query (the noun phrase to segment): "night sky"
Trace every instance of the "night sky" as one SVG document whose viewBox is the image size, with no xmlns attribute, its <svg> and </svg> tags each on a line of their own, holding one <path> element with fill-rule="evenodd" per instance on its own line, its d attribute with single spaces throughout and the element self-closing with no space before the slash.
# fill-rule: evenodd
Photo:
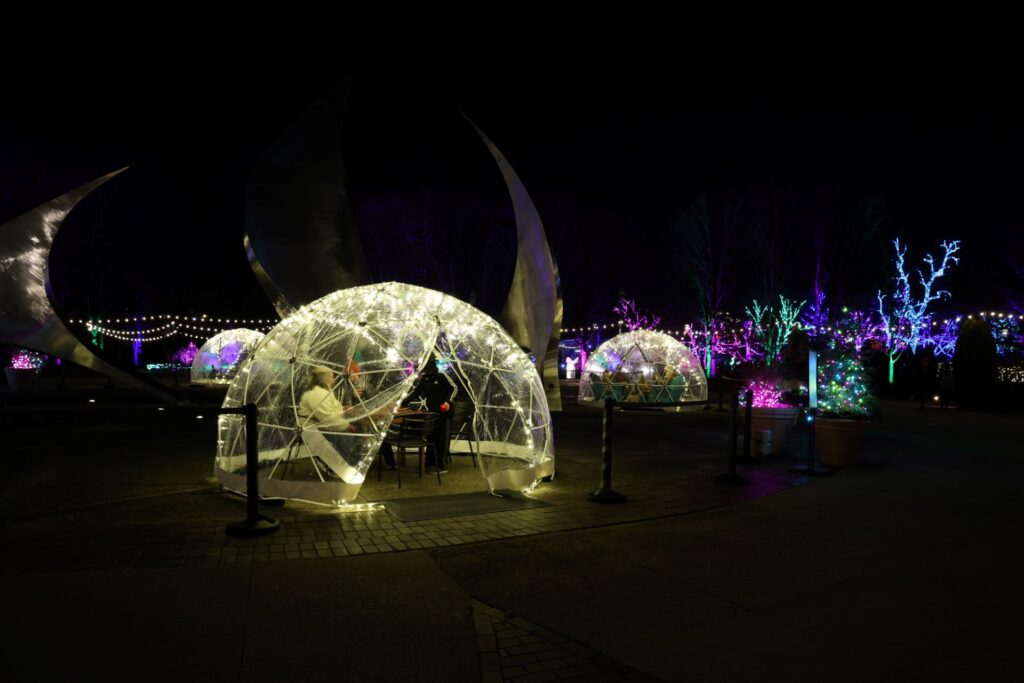
<svg viewBox="0 0 1024 683">
<path fill-rule="evenodd" d="M 884 208 L 885 221 L 858 254 L 832 252 L 838 303 L 868 303 L 886 278 L 894 235 L 910 242 L 909 264 L 944 239 L 962 239 L 961 263 L 944 283 L 954 294 L 949 310 L 1005 309 L 1024 289 L 1010 266 L 1024 259 L 1017 235 L 1023 222 L 1024 109 L 1007 81 L 995 71 L 882 65 L 809 70 L 748 63 L 709 70 L 686 59 L 632 62 L 571 60 L 492 63 L 454 58 L 386 64 L 375 61 L 240 56 L 201 63 L 165 61 L 138 77 L 133 64 L 110 65 L 69 81 L 49 78 L 39 71 L 15 72 L 5 86 L 9 105 L 0 112 L 0 223 L 116 167 L 133 167 L 85 200 L 66 222 L 53 252 L 54 280 L 69 317 L 172 312 L 267 317 L 272 313 L 248 266 L 242 247 L 244 195 L 248 173 L 263 150 L 332 83 L 349 76 L 355 83 L 345 130 L 345 163 L 353 209 L 371 270 L 377 278 L 405 280 L 447 289 L 497 315 L 511 276 L 515 223 L 500 174 L 461 114 L 471 117 L 503 151 L 535 200 L 561 268 L 567 326 L 614 319 L 610 306 L 620 289 L 673 322 L 687 321 L 695 310 L 674 228 L 682 211 L 702 194 L 756 197 L 776 208 L 787 235 L 788 253 L 782 288 L 789 296 L 808 298 L 813 260 L 809 237 L 812 215 L 823 210 L 841 226 L 855 225 L 857 208 L 870 198 Z M 762 291 L 750 229 L 740 238 L 731 309 L 738 310 Z"/>
</svg>

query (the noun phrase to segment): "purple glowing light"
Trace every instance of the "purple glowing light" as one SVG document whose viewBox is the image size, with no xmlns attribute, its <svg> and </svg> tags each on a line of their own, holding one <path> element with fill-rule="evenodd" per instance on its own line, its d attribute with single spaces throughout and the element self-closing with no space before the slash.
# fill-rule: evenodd
<svg viewBox="0 0 1024 683">
<path fill-rule="evenodd" d="M 221 347 L 219 354 L 219 367 L 225 367 L 234 366 L 238 361 L 241 355 L 243 344 L 236 341 Z"/>
<path fill-rule="evenodd" d="M 193 362 L 199 350 L 191 340 L 188 345 L 180 348 L 172 354 L 171 360 L 181 364 L 190 366 Z"/>
</svg>

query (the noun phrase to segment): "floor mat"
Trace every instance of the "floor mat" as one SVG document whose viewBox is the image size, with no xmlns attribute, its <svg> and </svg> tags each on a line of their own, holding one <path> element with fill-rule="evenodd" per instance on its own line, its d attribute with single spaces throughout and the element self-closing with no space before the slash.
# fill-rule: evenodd
<svg viewBox="0 0 1024 683">
<path fill-rule="evenodd" d="M 408 522 L 507 511 L 550 506 L 551 503 L 528 497 L 517 491 L 501 490 L 496 492 L 501 496 L 493 495 L 487 491 L 458 494 L 388 500 L 383 502 L 388 512 L 400 520 Z"/>
</svg>

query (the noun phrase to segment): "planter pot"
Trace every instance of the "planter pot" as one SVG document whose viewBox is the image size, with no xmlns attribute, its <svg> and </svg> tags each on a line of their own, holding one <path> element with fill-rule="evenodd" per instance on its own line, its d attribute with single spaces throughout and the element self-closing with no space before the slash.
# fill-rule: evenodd
<svg viewBox="0 0 1024 683">
<path fill-rule="evenodd" d="M 752 431 L 771 430 L 771 454 L 779 454 L 786 450 L 788 440 L 794 426 L 799 411 L 799 407 L 773 408 L 763 408 L 753 407 L 752 412 Z"/>
<path fill-rule="evenodd" d="M 13 391 L 28 389 L 37 386 L 38 372 L 36 369 L 23 369 L 7 367 L 4 371 L 8 387 Z"/>
<path fill-rule="evenodd" d="M 766 456 L 772 454 L 772 432 L 768 430 L 753 429 L 751 433 L 752 440 L 751 453 L 751 457 L 756 460 L 761 460 Z"/>
<path fill-rule="evenodd" d="M 856 420 L 825 418 L 817 418 L 815 422 L 815 435 L 821 463 L 828 466 L 839 467 L 855 463 L 862 444 L 864 432 L 869 422 L 865 420 Z"/>
</svg>

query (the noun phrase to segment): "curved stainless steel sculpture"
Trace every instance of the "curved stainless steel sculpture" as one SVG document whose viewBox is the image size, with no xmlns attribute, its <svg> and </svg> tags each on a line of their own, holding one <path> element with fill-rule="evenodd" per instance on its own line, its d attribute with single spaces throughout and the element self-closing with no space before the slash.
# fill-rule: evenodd
<svg viewBox="0 0 1024 683">
<path fill-rule="evenodd" d="M 549 409 L 553 411 L 561 411 L 560 386 L 558 376 L 558 344 L 562 325 L 563 303 L 557 264 L 550 250 L 541 220 L 534 204 L 512 167 L 490 139 L 467 117 L 469 122 L 479 135 L 498 164 L 512 200 L 517 228 L 517 260 L 511 288 L 500 318 L 502 324 L 516 342 L 534 354 L 538 371 L 543 378 Z"/>
<path fill-rule="evenodd" d="M 85 184 L 0 226 L 0 343 L 23 347 L 60 357 L 109 376 L 114 377 L 163 400 L 180 404 L 178 399 L 162 387 L 126 372 L 98 357 L 75 337 L 59 318 L 53 306 L 48 268 L 49 257 L 53 241 L 66 216 L 87 194 L 126 169 L 121 169 Z"/>
<path fill-rule="evenodd" d="M 351 86 L 346 80 L 318 101 L 269 148 L 252 172 L 247 190 L 245 214 L 246 228 L 245 246 L 254 272 L 282 318 L 296 308 L 337 290 L 369 283 L 368 272 L 347 200 L 342 157 L 342 122 Z"/>
<path fill-rule="evenodd" d="M 284 318 L 297 308 L 334 291 L 369 283 L 368 271 L 347 200 L 342 155 L 342 120 L 352 84 L 345 80 L 309 109 L 267 152 L 252 173 L 247 194 L 245 247 L 252 269 L 278 313 Z M 500 321 L 518 344 L 533 354 L 544 384 L 550 410 L 562 410 L 558 377 L 558 349 L 563 309 L 559 275 L 537 210 L 514 170 L 489 138 L 467 117 L 497 162 L 512 200 L 517 226 L 517 260 L 513 281 Z"/>
</svg>

